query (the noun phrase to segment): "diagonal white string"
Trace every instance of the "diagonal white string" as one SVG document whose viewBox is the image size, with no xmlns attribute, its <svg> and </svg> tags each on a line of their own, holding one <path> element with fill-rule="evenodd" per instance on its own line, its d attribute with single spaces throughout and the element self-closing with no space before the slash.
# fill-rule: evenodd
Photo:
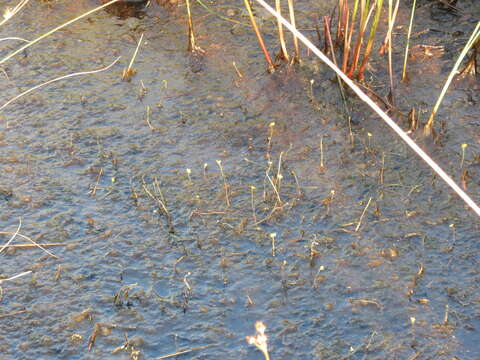
<svg viewBox="0 0 480 360">
<path fill-rule="evenodd" d="M 453 180 L 436 162 L 415 143 L 397 124 L 344 73 L 325 55 L 309 40 L 263 0 L 255 0 L 271 14 L 274 16 L 306 46 L 335 72 L 357 95 L 358 97 L 369 105 L 395 132 L 407 145 L 431 167 L 433 171 L 437 174 L 447 183 L 478 216 L 480 216 L 480 208 Z"/>
</svg>

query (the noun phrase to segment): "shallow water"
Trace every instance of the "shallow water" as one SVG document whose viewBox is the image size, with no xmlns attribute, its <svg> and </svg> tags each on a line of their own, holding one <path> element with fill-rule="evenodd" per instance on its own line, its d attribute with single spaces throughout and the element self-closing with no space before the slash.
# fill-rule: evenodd
<svg viewBox="0 0 480 360">
<path fill-rule="evenodd" d="M 121 55 L 121 62 L 108 71 L 59 82 L 16 101 L 0 114 L 0 201 L 2 242 L 6 242 L 22 221 L 20 233 L 42 243 L 60 243 L 65 246 L 49 247 L 57 259 L 38 249 L 6 249 L 1 255 L 0 276 L 6 278 L 30 269 L 34 273 L 2 284 L 3 294 L 0 303 L 0 351 L 3 359 L 130 359 L 139 352 L 146 359 L 210 344 L 217 345 L 182 355 L 186 359 L 261 359 L 261 353 L 245 343 L 245 336 L 254 334 L 255 320 L 266 323 L 271 359 L 478 359 L 478 330 L 480 323 L 478 218 L 368 109 L 349 96 L 354 121 L 350 134 L 337 84 L 325 67 L 304 53 L 302 66 L 269 75 L 251 29 L 216 17 L 195 3 L 194 12 L 198 43 L 207 53 L 195 59 L 188 56 L 184 7 L 168 9 L 154 5 L 138 17 L 120 17 L 104 11 L 59 32 L 2 65 L 7 75 L 0 82 L 3 102 L 34 85 L 65 74 L 101 68 Z M 474 27 L 478 6 L 472 1 L 458 2 L 464 13 L 459 17 L 448 16 L 425 4 L 421 4 L 412 45 L 443 45 L 444 53 L 429 56 L 419 46 L 410 64 L 411 83 L 397 85 L 396 104 L 405 114 L 415 105 L 424 123 L 459 52 Z M 467 78 L 455 82 L 438 114 L 436 126 L 441 141 L 435 144 L 413 135 L 459 183 L 463 167 L 469 173 L 468 192 L 478 200 L 479 81 Z M 18 36 L 30 39 L 96 5 L 93 1 L 34 3 L 1 28 L 2 37 Z M 332 4 L 298 3 L 298 26 L 314 38 L 314 17 L 331 14 Z M 386 60 L 376 54 L 367 81 L 384 97 L 387 93 Z M 249 22 L 238 2 L 222 1 L 210 8 L 237 21 Z M 121 81 L 122 70 L 127 66 L 142 31 L 145 37 L 134 66 L 137 72 L 130 82 Z M 274 23 L 257 8 L 270 52 L 278 47 Z M 410 8 L 401 4 L 396 40 L 402 45 Z M 394 53 L 396 75 L 401 73 L 403 45 Z M 17 42 L 0 42 L 2 57 L 18 46 Z M 279 173 L 283 176 L 275 192 L 271 184 Z M 463 163 L 461 145 L 467 143 Z M 243 76 L 237 76 L 233 60 Z M 12 244 L 25 243 L 17 237 Z M 398 118 L 406 129 L 407 120 Z M 448 28 L 448 34 L 435 31 Z"/>
</svg>

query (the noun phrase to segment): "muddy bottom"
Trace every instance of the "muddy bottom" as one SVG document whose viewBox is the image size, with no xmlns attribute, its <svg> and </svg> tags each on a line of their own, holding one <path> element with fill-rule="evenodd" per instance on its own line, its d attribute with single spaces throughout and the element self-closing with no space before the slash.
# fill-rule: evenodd
<svg viewBox="0 0 480 360">
<path fill-rule="evenodd" d="M 18 230 L 18 234 L 0 255 L 0 277 L 8 278 L 29 270 L 29 274 L 0 284 L 0 351 L 2 359 L 154 359 L 185 350 L 177 359 L 261 359 L 263 354 L 245 342 L 259 319 L 265 323 L 271 359 L 477 359 L 480 317 L 478 217 L 366 107 L 347 92 L 350 123 L 334 75 L 302 47 L 302 63 L 290 68 L 284 64 L 270 75 L 241 2 L 192 2 L 197 44 L 204 52 L 189 56 L 184 4 L 129 8 L 130 13 L 101 11 L 58 32 L 3 63 L 0 83 L 2 104 L 28 88 L 63 75 L 103 68 L 120 56 L 120 61 L 107 71 L 75 77 L 38 89 L 7 106 L 0 114 L 0 244 L 6 244 Z M 411 3 L 401 3 L 394 37 L 395 104 L 398 124 L 408 130 L 407 114 L 414 106 L 419 114 L 420 130 L 412 135 L 477 201 L 479 188 L 479 81 L 471 76 L 453 82 L 435 122 L 438 142 L 421 137 L 421 130 L 446 78 L 475 25 L 480 10 L 476 1 L 458 1 L 455 15 L 425 0 L 417 10 L 407 84 L 400 83 L 404 46 Z M 29 40 L 99 4 L 94 1 L 34 2 L 0 28 L 2 38 L 15 36 Z M 331 14 L 334 4 L 305 1 L 297 4 L 297 27 L 316 40 L 315 17 Z M 375 52 L 365 80 L 382 98 L 389 94 L 387 60 Z M 279 50 L 275 22 L 259 7 L 255 10 L 271 54 Z M 129 81 L 122 81 L 122 72 L 128 65 L 142 32 L 145 36 L 133 66 L 136 72 Z M 1 58 L 23 44 L 12 39 L 0 42 Z M 37 247 L 17 247 L 34 241 L 45 245 L 50 254 Z"/>
</svg>

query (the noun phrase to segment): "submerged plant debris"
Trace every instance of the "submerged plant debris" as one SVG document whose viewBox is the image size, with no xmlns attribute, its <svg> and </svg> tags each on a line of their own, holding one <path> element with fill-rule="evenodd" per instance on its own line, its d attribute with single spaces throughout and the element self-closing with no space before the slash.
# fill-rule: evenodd
<svg viewBox="0 0 480 360">
<path fill-rule="evenodd" d="M 477 359 L 479 322 L 479 220 L 375 115 L 346 91 L 343 99 L 334 75 L 300 46 L 300 63 L 280 63 L 270 75 L 242 1 L 189 1 L 195 32 L 195 46 L 202 48 L 201 67 L 193 66 L 188 47 L 188 23 L 183 1 L 134 5 L 128 14 L 103 10 L 58 32 L 0 66 L 2 104 L 24 90 L 64 74 L 101 68 L 122 55 L 120 62 L 107 71 L 52 84 L 17 100 L 0 112 L 0 247 L 16 236 L 0 254 L 0 353 L 3 359 L 148 359 L 181 357 L 188 359 L 259 359 L 263 354 L 244 342 L 258 320 L 268 325 L 268 352 L 270 359 Z M 392 38 L 395 106 L 389 109 L 397 121 L 478 201 L 480 170 L 479 144 L 480 90 L 478 79 L 471 72 L 454 80 L 436 117 L 436 139 L 423 137 L 421 130 L 451 69 L 478 20 L 479 4 L 474 0 L 457 1 L 453 10 L 442 2 L 418 1 L 410 44 L 408 82 L 400 83 L 411 2 L 400 2 Z M 99 4 L 94 0 L 33 2 L 0 27 L 2 38 L 14 36 L 29 40 Z M 381 17 L 365 74 L 365 84 L 376 101 L 387 107 L 390 84 L 387 56 L 377 54 L 388 28 L 388 16 Z M 337 30 L 332 11 L 337 2 L 294 1 L 296 27 L 317 41 L 316 19 L 332 15 L 331 33 Z M 252 10 L 271 55 L 280 50 L 277 22 L 254 4 Z M 1 58 L 18 47 L 18 38 L 0 41 Z M 128 81 L 121 80 L 143 33 L 142 41 Z M 294 39 L 285 31 L 284 44 L 294 58 Z M 281 2 L 283 14 L 289 14 L 287 2 Z M 52 256 L 29 241 L 44 245 Z"/>
</svg>

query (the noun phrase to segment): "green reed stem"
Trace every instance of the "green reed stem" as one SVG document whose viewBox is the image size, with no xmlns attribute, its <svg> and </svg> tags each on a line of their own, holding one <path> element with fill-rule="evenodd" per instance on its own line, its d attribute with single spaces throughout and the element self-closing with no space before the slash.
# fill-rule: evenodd
<svg viewBox="0 0 480 360">
<path fill-rule="evenodd" d="M 402 78 L 401 82 L 405 82 L 408 80 L 407 69 L 408 54 L 409 50 L 410 41 L 411 33 L 413 25 L 413 21 L 415 12 L 416 4 L 416 0 L 413 0 L 412 10 L 411 13 L 408 31 L 407 36 L 407 41 L 405 49 Z"/>
<path fill-rule="evenodd" d="M 364 80 L 364 74 L 371 52 L 373 46 L 373 42 L 375 38 L 377 28 L 382 10 L 383 4 L 383 0 L 378 0 L 376 4 L 376 11 L 375 15 L 370 32 L 368 41 L 366 47 L 362 63 L 359 70 L 358 77 L 359 80 L 362 81 Z"/>
<path fill-rule="evenodd" d="M 454 76 L 456 75 L 461 64 L 468 52 L 475 44 L 480 38 L 480 20 L 476 26 L 469 39 L 459 56 L 446 81 L 439 96 L 432 112 L 426 125 L 424 129 L 424 135 L 431 135 L 433 124 L 434 119 L 444 97 L 447 91 L 449 86 L 453 80 Z"/>
</svg>

